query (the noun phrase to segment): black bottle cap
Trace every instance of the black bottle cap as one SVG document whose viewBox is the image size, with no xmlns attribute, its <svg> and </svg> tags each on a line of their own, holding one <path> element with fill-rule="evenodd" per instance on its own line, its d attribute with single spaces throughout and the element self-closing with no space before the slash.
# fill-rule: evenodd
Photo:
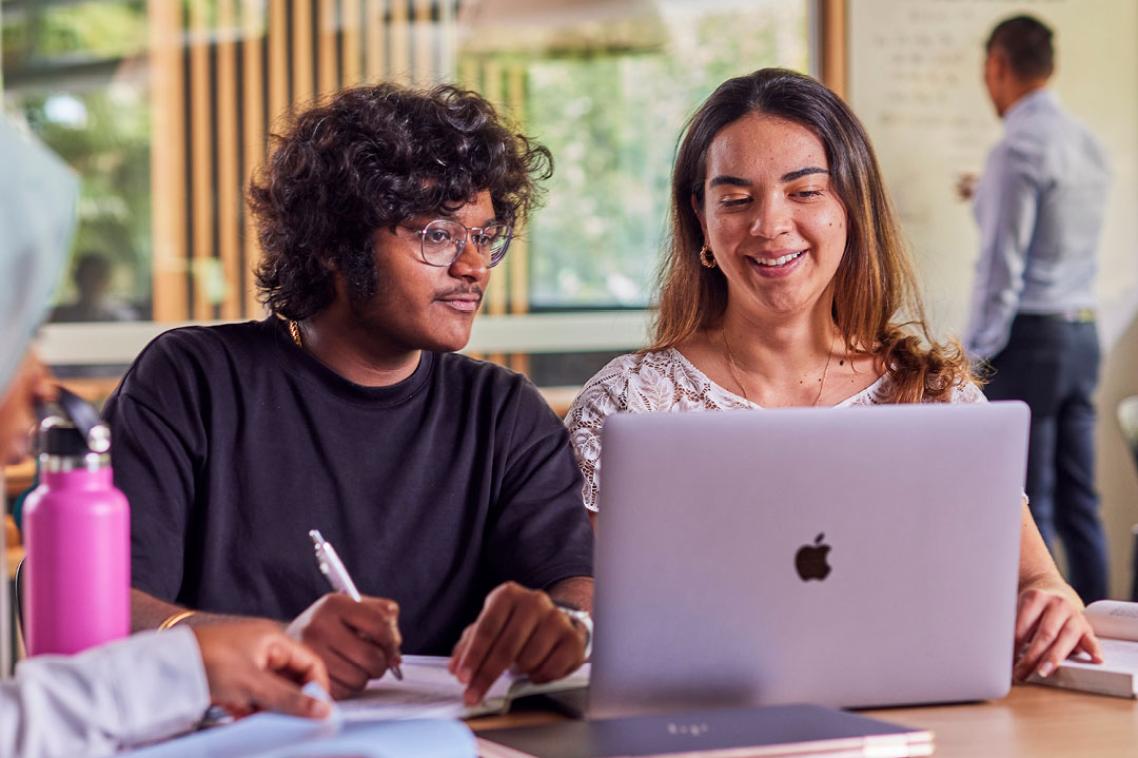
<svg viewBox="0 0 1138 758">
<path fill-rule="evenodd" d="M 98 412 L 92 405 L 65 387 L 59 386 L 57 392 L 56 403 L 63 412 L 64 417 L 73 424 L 91 452 L 104 453 L 108 451 L 110 446 L 109 428 L 100 421 Z"/>
<path fill-rule="evenodd" d="M 48 455 L 65 457 L 84 456 L 89 453 L 106 454 L 110 447 L 110 432 L 108 426 L 99 419 L 98 413 L 92 405 L 64 387 L 58 385 L 55 404 L 62 414 L 45 417 L 40 425 L 39 442 L 39 453 Z"/>
<path fill-rule="evenodd" d="M 44 420 L 40 425 L 39 446 L 41 454 L 62 457 L 79 457 L 84 456 L 91 452 L 86 440 L 77 428 L 60 417 L 52 416 Z"/>
</svg>

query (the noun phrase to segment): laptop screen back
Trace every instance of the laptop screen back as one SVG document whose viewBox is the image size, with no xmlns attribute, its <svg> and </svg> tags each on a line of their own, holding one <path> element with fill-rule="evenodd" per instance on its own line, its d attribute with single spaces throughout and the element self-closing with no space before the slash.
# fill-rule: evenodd
<svg viewBox="0 0 1138 758">
<path fill-rule="evenodd" d="M 1009 688 L 1029 410 L 1021 402 L 969 405 L 918 405 L 839 409 L 798 409 L 612 416 L 603 430 L 597 551 L 596 628 L 589 709 L 592 715 L 616 715 L 682 707 L 808 702 L 849 707 L 971 700 L 1003 696 Z"/>
</svg>

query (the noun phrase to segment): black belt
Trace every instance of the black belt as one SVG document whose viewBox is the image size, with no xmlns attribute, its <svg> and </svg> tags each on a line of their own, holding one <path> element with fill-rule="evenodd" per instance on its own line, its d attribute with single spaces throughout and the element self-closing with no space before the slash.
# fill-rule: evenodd
<svg viewBox="0 0 1138 758">
<path fill-rule="evenodd" d="M 1094 309 L 1090 308 L 1081 308 L 1077 309 L 1072 309 L 1050 313 L 1018 313 L 1015 318 L 1056 321 L 1067 323 L 1094 323 L 1096 319 L 1096 313 Z"/>
</svg>

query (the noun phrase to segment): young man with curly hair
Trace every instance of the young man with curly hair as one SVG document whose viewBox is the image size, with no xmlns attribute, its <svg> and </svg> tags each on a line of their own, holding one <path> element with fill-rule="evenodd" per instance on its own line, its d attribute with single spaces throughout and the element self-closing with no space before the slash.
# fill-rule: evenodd
<svg viewBox="0 0 1138 758">
<path fill-rule="evenodd" d="M 451 654 L 451 666 L 472 704 L 511 665 L 541 682 L 568 674 L 585 659 L 588 611 L 592 600 L 592 536 L 580 498 L 580 481 L 563 427 L 529 381 L 511 371 L 454 354 L 465 345 L 492 269 L 507 252 L 512 232 L 535 199 L 535 181 L 551 174 L 549 151 L 508 130 L 483 98 L 448 86 L 421 92 L 386 84 L 349 90 L 295 118 L 249 195 L 264 253 L 256 281 L 272 316 L 259 322 L 171 330 L 158 338 L 138 357 L 105 410 L 116 442 L 116 482 L 132 502 L 133 616 L 137 628 L 210 623 L 222 615 L 274 617 L 324 658 L 337 698 L 356 692 L 399 662 L 401 653 Z M 313 560 L 310 529 L 318 529 L 334 544 L 363 595 L 361 603 L 329 591 Z"/>
</svg>

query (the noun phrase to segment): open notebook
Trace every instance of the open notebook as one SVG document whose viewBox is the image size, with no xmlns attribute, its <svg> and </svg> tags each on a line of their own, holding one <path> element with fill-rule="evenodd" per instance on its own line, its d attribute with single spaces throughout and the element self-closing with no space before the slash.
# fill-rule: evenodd
<svg viewBox="0 0 1138 758">
<path fill-rule="evenodd" d="M 427 757 L 476 758 L 477 752 L 473 734 L 465 724 L 456 720 L 428 719 L 346 723 L 338 705 L 333 704 L 331 714 L 324 720 L 301 718 L 273 712 L 263 712 L 146 747 L 128 754 L 133 758 L 326 758 L 332 756 L 350 756 L 354 758 Z M 329 697 L 316 683 L 308 683 L 303 691 L 318 699 L 329 701 Z"/>
<path fill-rule="evenodd" d="M 1085 611 L 1086 617 L 1099 639 L 1103 652 L 1104 663 L 1094 664 L 1076 658 L 1065 661 L 1046 679 L 1033 675 L 1028 682 L 1127 698 L 1138 698 L 1138 603 L 1105 600 L 1091 603 Z"/>
<path fill-rule="evenodd" d="M 506 712 L 512 700 L 524 696 L 563 691 L 587 686 L 589 682 L 589 668 L 588 663 L 566 678 L 543 684 L 535 684 L 520 676 L 507 672 L 495 682 L 480 705 L 469 708 L 463 704 L 464 687 L 447 669 L 448 658 L 432 656 L 404 656 L 402 660 L 403 682 L 388 676 L 372 681 L 360 696 L 338 702 L 344 720 L 365 721 L 422 718 L 465 718 Z"/>
</svg>

